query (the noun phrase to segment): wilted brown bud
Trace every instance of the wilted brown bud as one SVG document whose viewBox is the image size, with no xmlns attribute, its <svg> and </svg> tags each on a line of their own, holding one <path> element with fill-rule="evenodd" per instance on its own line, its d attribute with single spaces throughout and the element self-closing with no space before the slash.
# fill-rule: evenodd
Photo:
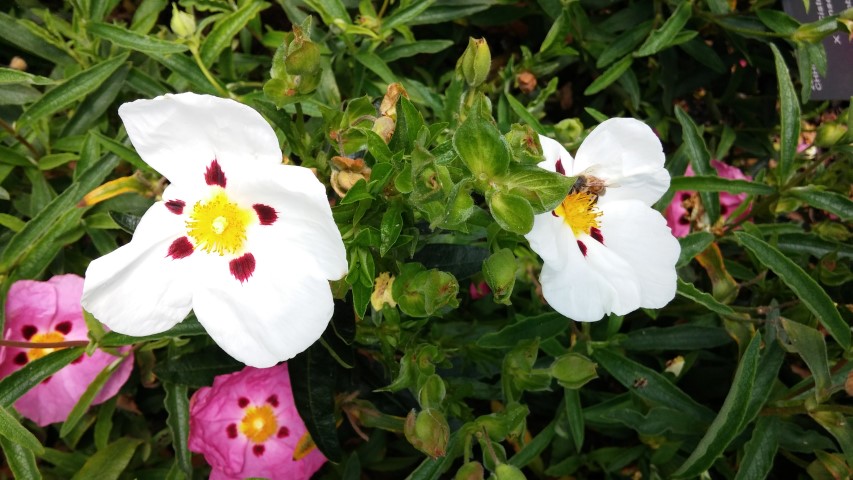
<svg viewBox="0 0 853 480">
<path fill-rule="evenodd" d="M 18 56 L 14 56 L 10 61 L 9 68 L 16 70 L 22 71 L 26 71 L 28 67 L 26 61 L 22 58 Z"/>
<path fill-rule="evenodd" d="M 398 83 L 390 83 L 387 88 L 385 95 L 380 105 L 380 114 L 383 116 L 388 116 L 396 120 L 396 106 L 401 95 L 405 96 L 405 98 L 409 98 L 408 93 L 402 85 Z"/>
<path fill-rule="evenodd" d="M 372 130 L 378 134 L 383 140 L 387 144 L 390 140 L 394 133 L 396 124 L 394 119 L 389 116 L 381 116 L 375 120 Z"/>
<path fill-rule="evenodd" d="M 331 158 L 332 170 L 330 182 L 334 190 L 340 197 L 344 197 L 350 188 L 360 180 L 370 181 L 371 168 L 367 167 L 362 159 L 352 159 L 347 157 L 335 156 Z"/>
<path fill-rule="evenodd" d="M 516 81 L 520 90 L 524 93 L 527 94 L 531 92 L 536 88 L 537 84 L 537 79 L 532 73 L 528 71 L 520 72 L 516 77 Z"/>
</svg>

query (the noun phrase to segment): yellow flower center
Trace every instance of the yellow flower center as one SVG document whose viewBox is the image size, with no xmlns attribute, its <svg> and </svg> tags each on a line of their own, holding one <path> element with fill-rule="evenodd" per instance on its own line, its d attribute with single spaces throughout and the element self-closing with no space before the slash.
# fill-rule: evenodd
<svg viewBox="0 0 853 480">
<path fill-rule="evenodd" d="M 186 224 L 188 235 L 193 241 L 195 246 L 209 253 L 216 253 L 222 256 L 226 254 L 235 254 L 241 250 L 246 239 L 246 230 L 252 218 L 250 211 L 241 208 L 235 203 L 231 202 L 224 191 L 219 191 L 210 200 L 197 202 L 193 207 Z"/>
<path fill-rule="evenodd" d="M 252 406 L 246 408 L 244 417 L 241 421 L 239 428 L 241 432 L 251 441 L 255 443 L 262 443 L 277 431 L 278 425 L 272 407 L 268 405 Z"/>
<path fill-rule="evenodd" d="M 554 211 L 555 214 L 563 218 L 563 220 L 572 230 L 576 237 L 582 233 L 590 234 L 591 228 L 599 228 L 598 218 L 601 214 L 596 205 L 597 196 L 582 191 L 567 195 L 563 201 Z"/>
<path fill-rule="evenodd" d="M 31 337 L 30 341 L 34 343 L 50 343 L 61 342 L 65 340 L 64 334 L 54 331 L 45 333 L 36 333 Z M 61 347 L 57 348 L 32 348 L 27 351 L 27 357 L 29 361 L 33 361 L 43 357 L 57 350 L 61 350 Z"/>
</svg>

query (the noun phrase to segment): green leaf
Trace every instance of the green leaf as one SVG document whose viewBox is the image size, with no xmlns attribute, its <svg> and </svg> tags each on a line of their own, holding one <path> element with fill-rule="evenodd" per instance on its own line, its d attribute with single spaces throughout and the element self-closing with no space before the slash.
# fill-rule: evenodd
<svg viewBox="0 0 853 480">
<path fill-rule="evenodd" d="M 41 76 L 35 75 L 21 71 L 9 68 L 0 68 L 0 85 L 9 84 L 24 84 L 47 85 L 51 85 L 57 83 L 56 80 Z"/>
<path fill-rule="evenodd" d="M 517 322 L 507 326 L 496 332 L 491 332 L 481 336 L 476 342 L 478 346 L 486 348 L 513 348 L 520 340 L 530 340 L 536 338 L 543 340 L 549 339 L 567 331 L 570 327 L 572 321 L 566 317 L 556 312 L 549 312 L 537 316 L 520 318 Z"/>
<path fill-rule="evenodd" d="M 747 347 L 740 361 L 733 380 L 731 388 L 718 414 L 699 443 L 693 450 L 689 457 L 672 476 L 676 478 L 683 478 L 694 477 L 711 467 L 715 460 L 722 455 L 726 448 L 735 438 L 746 415 L 758 366 L 761 338 L 760 334 L 756 333 Z"/>
<path fill-rule="evenodd" d="M 12 472 L 12 478 L 31 480 L 41 480 L 42 476 L 38 469 L 33 451 L 25 447 L 20 444 L 10 440 L 3 436 L 0 436 L 0 445 L 6 457 L 6 464 Z"/>
<path fill-rule="evenodd" d="M 270 3 L 262 2 L 253 1 L 246 2 L 237 10 L 217 22 L 213 28 L 204 40 L 199 53 L 203 63 L 208 66 L 212 64 L 226 48 L 230 46 L 235 36 L 254 18 L 263 10 L 269 7 Z"/>
<path fill-rule="evenodd" d="M 451 273 L 457 280 L 463 280 L 479 273 L 484 262 L 489 255 L 489 250 L 481 246 L 472 245 L 448 244 L 434 243 L 425 246 L 414 255 L 413 260 L 422 264 L 427 268 L 436 269 Z"/>
<path fill-rule="evenodd" d="M 95 478 L 99 480 L 118 480 L 121 474 L 127 466 L 132 458 L 135 451 L 143 441 L 135 438 L 123 437 L 110 444 L 105 448 L 98 451 L 88 459 L 81 469 L 73 476 L 71 480 L 87 480 Z"/>
<path fill-rule="evenodd" d="M 853 246 L 850 245 L 823 239 L 812 233 L 791 233 L 787 234 L 783 234 L 778 237 L 777 247 L 783 252 L 793 254 L 807 254 L 819 258 L 832 253 L 837 253 L 840 258 L 853 259 Z"/>
<path fill-rule="evenodd" d="M 691 17 L 693 4 L 692 1 L 681 1 L 673 13 L 664 23 L 659 29 L 652 31 L 647 39 L 634 54 L 635 57 L 641 57 L 651 55 L 656 53 L 675 44 L 676 38 Z"/>
<path fill-rule="evenodd" d="M 815 329 L 791 320 L 781 318 L 781 324 L 791 342 L 794 349 L 806 363 L 815 381 L 815 396 L 818 403 L 822 402 L 830 397 L 832 384 L 826 345 L 823 335 Z"/>
<path fill-rule="evenodd" d="M 583 413 L 583 407 L 580 399 L 579 390 L 575 389 L 565 388 L 564 393 L 565 409 L 569 425 L 569 429 L 576 451 L 580 452 L 582 448 L 585 434 L 585 423 Z"/>
<path fill-rule="evenodd" d="M 340 462 L 344 455 L 337 435 L 334 410 L 334 404 L 337 363 L 320 343 L 315 343 L 305 351 L 288 361 L 288 365 L 295 404 L 314 442 L 322 453 L 332 462 Z"/>
<path fill-rule="evenodd" d="M 708 232 L 695 232 L 678 239 L 681 249 L 676 267 L 680 267 L 685 265 L 691 261 L 694 257 L 706 249 L 714 240 L 714 235 Z"/>
<path fill-rule="evenodd" d="M 83 134 L 93 126 L 112 105 L 121 90 L 125 85 L 125 80 L 131 67 L 125 64 L 119 67 L 96 91 L 92 93 L 76 108 L 73 116 L 65 125 L 60 136 L 66 137 Z"/>
<path fill-rule="evenodd" d="M 844 349 L 851 349 L 851 335 L 850 328 L 842 318 L 831 298 L 804 270 L 771 245 L 758 238 L 743 232 L 735 232 L 736 239 L 755 256 L 761 264 L 766 266 L 776 274 L 812 312 L 826 329 Z"/>
<path fill-rule="evenodd" d="M 522 235 L 527 233 L 532 229 L 534 218 L 534 210 L 528 201 L 522 196 L 500 191 L 491 191 L 487 193 L 487 201 L 492 214 L 496 222 L 505 230 Z"/>
<path fill-rule="evenodd" d="M 359 52 L 354 55 L 354 57 L 357 61 L 376 74 L 384 82 L 390 84 L 398 81 L 396 76 L 390 69 L 382 58 L 371 52 Z"/>
<path fill-rule="evenodd" d="M 165 338 L 174 338 L 182 336 L 197 336 L 206 334 L 205 329 L 192 314 L 187 318 L 170 329 L 159 333 L 146 336 L 138 337 L 121 334 L 114 332 L 110 332 L 105 335 L 99 343 L 100 347 L 116 347 L 135 344 Z"/>
<path fill-rule="evenodd" d="M 411 3 L 407 6 L 396 9 L 393 13 L 381 20 L 380 32 L 389 32 L 399 26 L 406 26 L 421 15 L 424 11 L 434 4 L 436 0 L 424 0 Z"/>
<path fill-rule="evenodd" d="M 631 66 L 634 58 L 630 55 L 626 55 L 620 60 L 612 65 L 591 83 L 584 91 L 584 95 L 588 96 L 598 93 L 620 78 Z"/>
<path fill-rule="evenodd" d="M 723 178 L 718 176 L 703 176 L 687 176 L 673 177 L 671 181 L 670 188 L 677 191 L 686 190 L 690 190 L 702 192 L 726 192 L 734 194 L 743 193 L 758 195 L 768 195 L 774 193 L 775 189 L 768 185 L 744 180 Z"/>
<path fill-rule="evenodd" d="M 0 12 L 0 29 L 3 33 L 3 40 L 22 49 L 32 53 L 53 63 L 61 65 L 70 65 L 75 63 L 74 59 L 64 51 L 49 43 L 26 27 L 19 20 L 12 17 L 5 13 Z"/>
<path fill-rule="evenodd" d="M 406 477 L 406 480 L 437 480 L 444 477 L 441 475 L 450 468 L 460 453 L 459 451 L 461 447 L 460 432 L 457 430 L 450 435 L 449 441 L 446 449 L 446 453 L 443 457 L 435 458 L 427 458 Z"/>
<path fill-rule="evenodd" d="M 732 339 L 723 328 L 701 326 L 690 324 L 683 324 L 665 328 L 657 327 L 651 327 L 635 330 L 628 333 L 627 337 L 619 342 L 619 346 L 629 350 L 642 351 L 675 350 L 697 350 L 713 348 L 731 343 Z"/>
<path fill-rule="evenodd" d="M 744 450 L 744 454 L 739 464 L 735 480 L 745 480 L 767 478 L 774 461 L 778 447 L 778 420 L 774 417 L 769 416 L 760 418 L 757 422 L 751 438 L 747 443 Z"/>
<path fill-rule="evenodd" d="M 409 23 L 410 26 L 442 23 L 463 18 L 467 18 L 477 13 L 487 9 L 496 3 L 496 0 L 470 0 L 459 4 L 442 2 L 440 5 L 434 5 Z"/>
<path fill-rule="evenodd" d="M 511 108 L 518 116 L 523 123 L 529 125 L 537 134 L 544 134 L 545 130 L 539 121 L 528 111 L 526 107 L 513 96 L 507 92 L 505 92 L 505 96 Z"/>
<path fill-rule="evenodd" d="M 701 134 L 699 129 L 692 119 L 681 107 L 677 106 L 675 109 L 676 116 L 682 128 L 682 137 L 690 162 L 698 176 L 716 176 L 716 172 L 710 164 L 710 153 Z M 716 223 L 720 213 L 719 194 L 711 192 L 700 192 L 700 197 L 711 224 Z"/>
<path fill-rule="evenodd" d="M 176 75 L 190 82 L 198 92 L 213 95 L 219 95 L 217 87 L 205 76 L 197 64 L 185 54 L 171 54 L 163 55 L 151 53 L 147 55 L 161 64 Z"/>
<path fill-rule="evenodd" d="M 188 46 L 166 40 L 163 40 L 155 37 L 134 32 L 123 27 L 119 26 L 102 23 L 93 23 L 88 26 L 88 31 L 96 36 L 109 41 L 115 45 L 136 51 L 147 53 L 163 54 L 180 53 L 188 50 Z"/>
<path fill-rule="evenodd" d="M 189 403 L 187 386 L 169 382 L 164 382 L 165 397 L 164 406 L 168 414 L 167 423 L 172 436 L 172 445 L 175 452 L 175 462 L 186 475 L 188 479 L 192 479 L 193 473 L 193 468 L 191 460 L 191 453 L 188 447 L 189 425 Z"/>
<path fill-rule="evenodd" d="M 393 45 L 379 52 L 379 57 L 385 62 L 392 62 L 399 59 L 406 58 L 420 54 L 431 54 L 443 51 L 455 43 L 450 40 L 419 40 L 413 43 Z"/>
<path fill-rule="evenodd" d="M 48 377 L 54 374 L 84 353 L 82 346 L 55 351 L 43 357 L 28 363 L 20 369 L 0 380 L 0 406 L 8 408 L 19 398 Z"/>
<path fill-rule="evenodd" d="M 652 26 L 652 21 L 646 21 L 624 32 L 613 40 L 602 52 L 596 61 L 596 68 L 603 68 L 609 65 L 616 60 L 634 51 L 636 46 L 650 33 Z"/>
<path fill-rule="evenodd" d="M 384 257 L 398 239 L 403 227 L 403 219 L 402 215 L 403 203 L 400 201 L 393 201 L 387 208 L 387 210 L 383 213 L 380 226 L 380 236 L 381 240 L 380 247 L 380 255 Z"/>
<path fill-rule="evenodd" d="M 778 168 L 780 183 L 786 182 L 793 172 L 797 146 L 799 142 L 800 124 L 800 104 L 793 87 L 788 69 L 782 56 L 775 44 L 770 43 L 774 57 L 780 97 L 781 123 L 780 140 L 781 144 Z"/>
<path fill-rule="evenodd" d="M 728 306 L 718 301 L 710 294 L 699 290 L 692 284 L 687 283 L 680 279 L 677 279 L 677 294 L 693 301 L 722 316 L 736 316 L 736 313 Z"/>
<path fill-rule="evenodd" d="M 785 194 L 793 197 L 813 207 L 835 214 L 844 221 L 849 221 L 853 220 L 853 202 L 847 197 L 838 193 L 823 190 L 818 186 L 811 185 L 809 186 L 793 188 L 785 192 Z"/>
<path fill-rule="evenodd" d="M 504 138 L 490 120 L 473 112 L 457 129 L 453 136 L 453 146 L 462 160 L 478 181 L 485 181 L 507 171 L 510 163 L 510 152 L 509 147 Z"/>
<path fill-rule="evenodd" d="M 93 435 L 95 446 L 98 450 L 105 448 L 109 442 L 110 435 L 113 427 L 113 415 L 114 415 L 118 397 L 113 397 L 100 405 L 98 412 Z"/>
<path fill-rule="evenodd" d="M 128 361 L 126 357 L 119 357 L 108 365 L 92 380 L 83 393 L 68 415 L 60 430 L 60 436 L 63 438 L 67 437 L 74 429 L 77 424 L 88 410 L 95 397 L 102 389 L 106 383 L 124 361 Z"/>
<path fill-rule="evenodd" d="M 26 222 L 18 218 L 8 214 L 0 213 L 0 226 L 3 226 L 16 233 L 23 229 L 26 225 Z"/>
<path fill-rule="evenodd" d="M 525 444 L 521 450 L 510 458 L 507 463 L 518 468 L 523 468 L 535 460 L 551 443 L 555 434 L 557 419 L 555 418 L 541 431 L 531 440 Z"/>
<path fill-rule="evenodd" d="M 31 123 L 45 116 L 52 114 L 69 106 L 99 88 L 128 58 L 129 54 L 125 53 L 102 62 L 90 68 L 83 70 L 48 92 L 35 102 L 22 114 L 17 123 L 21 125 Z"/>
<path fill-rule="evenodd" d="M 241 368 L 242 364 L 225 353 L 217 346 L 213 345 L 197 351 L 176 357 L 171 357 L 158 363 L 154 368 L 154 372 L 162 381 L 198 388 L 211 385 L 216 376 L 235 372 Z"/>
<path fill-rule="evenodd" d="M 637 395 L 651 402 L 678 410 L 701 422 L 710 422 L 714 417 L 714 413 L 706 407 L 698 403 L 672 383 L 669 379 L 655 371 L 631 360 L 614 351 L 606 349 L 598 349 L 594 351 L 593 357 L 601 367 L 611 374 L 617 381 Z"/>
<path fill-rule="evenodd" d="M 534 166 L 528 165 L 512 165 L 507 173 L 494 179 L 494 183 L 504 186 L 510 193 L 521 196 L 530 202 L 535 214 L 549 212 L 557 207 L 565 199 L 575 182 L 575 177 L 569 177 Z"/>
<path fill-rule="evenodd" d="M 40 442 L 33 434 L 20 424 L 20 422 L 5 408 L 0 405 L 0 435 L 14 443 L 23 447 L 37 454 L 43 453 L 44 449 Z"/>
<path fill-rule="evenodd" d="M 123 160 L 128 162 L 134 167 L 141 170 L 154 173 L 154 170 L 144 162 L 135 150 L 125 145 L 114 139 L 108 137 L 98 132 L 90 132 L 105 149 L 114 154 Z"/>
</svg>

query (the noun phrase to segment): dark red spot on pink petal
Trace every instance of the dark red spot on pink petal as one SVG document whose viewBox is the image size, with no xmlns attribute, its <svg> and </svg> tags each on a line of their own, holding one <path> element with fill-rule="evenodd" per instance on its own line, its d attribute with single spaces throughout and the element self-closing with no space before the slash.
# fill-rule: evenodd
<svg viewBox="0 0 853 480">
<path fill-rule="evenodd" d="M 587 254 L 587 248 L 585 244 L 582 241 L 578 240 L 577 239 L 577 244 L 581 251 L 584 256 L 588 255 Z"/>
<path fill-rule="evenodd" d="M 244 408 L 248 406 L 249 404 L 249 399 L 245 397 L 240 397 L 238 400 L 238 405 L 240 408 Z"/>
<path fill-rule="evenodd" d="M 278 215 L 275 209 L 267 205 L 261 204 L 254 204 L 253 207 L 257 214 L 261 225 L 270 225 L 274 223 L 277 219 Z"/>
<path fill-rule="evenodd" d="M 564 176 L 566 173 L 561 159 L 558 159 L 557 163 L 556 161 L 556 171 Z"/>
<path fill-rule="evenodd" d="M 690 199 L 691 197 L 692 196 L 688 193 L 682 193 L 681 195 L 681 199 L 682 201 L 686 201 Z"/>
<path fill-rule="evenodd" d="M 689 225 L 690 222 L 688 218 L 684 215 L 683 215 L 678 219 L 678 223 L 682 225 Z"/>
<path fill-rule="evenodd" d="M 593 227 L 592 227 L 590 231 L 590 236 L 598 242 L 603 244 L 603 237 L 602 233 L 599 228 Z"/>
<path fill-rule="evenodd" d="M 265 446 L 263 445 L 254 445 L 252 449 L 252 453 L 253 452 L 255 456 L 259 457 L 263 455 L 265 451 Z"/>
<path fill-rule="evenodd" d="M 22 327 L 21 331 L 22 335 L 25 340 L 30 340 L 32 336 L 36 334 L 38 330 L 35 326 L 31 325 L 26 325 Z"/>
<path fill-rule="evenodd" d="M 166 208 L 171 212 L 177 215 L 181 215 L 186 204 L 181 200 L 170 200 L 165 202 Z"/>
<path fill-rule="evenodd" d="M 726 215 L 729 213 L 729 209 L 727 205 L 721 205 L 720 211 L 721 215 Z"/>
<path fill-rule="evenodd" d="M 55 326 L 55 330 L 59 332 L 64 335 L 66 335 L 71 331 L 72 327 L 72 323 L 69 321 L 65 321 L 60 323 Z"/>
<path fill-rule="evenodd" d="M 279 403 L 279 401 L 277 395 L 270 395 L 266 400 L 267 403 L 274 407 L 278 407 Z"/>
<path fill-rule="evenodd" d="M 237 425 L 232 423 L 227 426 L 226 431 L 228 438 L 233 439 L 237 438 L 238 433 L 237 426 Z"/>
<path fill-rule="evenodd" d="M 277 434 L 277 438 L 285 438 L 289 436 L 289 429 L 286 427 L 282 427 L 278 430 Z"/>
<path fill-rule="evenodd" d="M 173 241 L 168 250 L 167 256 L 169 256 L 176 260 L 181 259 L 187 257 L 193 253 L 193 247 L 188 238 L 186 237 L 181 237 Z"/>
<path fill-rule="evenodd" d="M 52 378 L 52 376 L 48 376 L 41 382 L 43 384 L 47 384 Z"/>
<path fill-rule="evenodd" d="M 26 353 L 24 352 L 20 352 L 14 357 L 13 362 L 17 365 L 24 365 L 28 362 L 28 358 Z"/>
<path fill-rule="evenodd" d="M 217 185 L 223 188 L 225 188 L 227 180 L 225 175 L 220 166 L 217 160 L 213 160 L 206 170 L 205 175 L 205 180 L 208 185 Z"/>
<path fill-rule="evenodd" d="M 256 264 L 254 256 L 250 253 L 246 253 L 246 254 L 229 262 L 230 271 L 233 276 L 242 283 L 248 280 L 253 274 Z"/>
<path fill-rule="evenodd" d="M 82 362 L 85 356 L 86 355 L 80 355 L 71 362 L 71 364 L 78 364 Z"/>
</svg>

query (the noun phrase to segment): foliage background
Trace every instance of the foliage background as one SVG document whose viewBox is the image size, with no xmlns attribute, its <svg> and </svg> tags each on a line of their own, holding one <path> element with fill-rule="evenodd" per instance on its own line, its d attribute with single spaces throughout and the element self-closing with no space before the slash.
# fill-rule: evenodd
<svg viewBox="0 0 853 480">
<path fill-rule="evenodd" d="M 850 308 L 851 139 L 849 103 L 808 101 L 811 67 L 826 68 L 821 38 L 850 27 L 850 12 L 801 26 L 771 1 L 442 0 L 406 1 L 281 0 L 277 3 L 217 0 L 68 1 L 19 0 L 2 4 L 0 60 L 25 59 L 26 71 L 0 68 L 0 272 L 4 293 L 15 280 L 70 272 L 83 274 L 88 261 L 127 242 L 136 220 L 163 190 L 163 182 L 132 150 L 116 113 L 118 104 L 183 90 L 232 97 L 259 109 L 279 133 L 287 161 L 314 168 L 328 190 L 349 254 L 351 273 L 334 287 L 341 302 L 324 340 L 290 362 L 299 408 L 319 448 L 334 461 L 317 474 L 321 478 L 452 478 L 465 460 L 481 461 L 491 473 L 499 462 L 519 467 L 528 478 L 849 478 L 853 461 Z M 700 191 L 705 227 L 682 239 L 678 296 L 668 307 L 577 325 L 544 306 L 536 281 L 540 264 L 522 237 L 533 212 L 547 211 L 569 188 L 551 176 L 519 181 L 538 155 L 534 132 L 556 137 L 572 150 L 601 119 L 634 116 L 654 127 L 664 144 L 674 188 L 657 204 L 662 210 L 677 189 Z M 93 332 L 93 349 L 133 344 L 137 368 L 119 398 L 88 410 L 84 400 L 65 423 L 44 429 L 16 418 L 10 406 L 24 392 L 83 353 L 80 347 L 55 352 L 0 382 L 0 443 L 7 459 L 0 476 L 23 478 L 184 478 L 206 476 L 206 465 L 186 449 L 188 397 L 215 376 L 242 368 L 208 339 L 193 317 L 171 331 L 143 339 Z M 718 222 L 720 191 L 747 192 L 751 209 L 744 221 Z M 397 276 L 391 292 L 398 306 L 375 309 L 368 300 L 382 271 Z M 478 61 L 460 62 L 470 37 L 485 38 L 493 60 L 487 77 Z M 742 168 L 753 182 L 721 180 L 710 167 L 712 157 Z M 404 435 L 404 419 L 410 411 L 429 413 L 434 422 L 420 436 Z M 381 102 L 389 84 L 400 82 L 409 96 Z M 468 286 L 487 281 L 495 295 L 473 299 Z M 196 29 L 172 21 L 174 8 L 194 16 Z M 314 45 L 301 61 L 293 60 L 293 43 Z M 444 455 L 431 459 L 412 446 Z M 689 163 L 699 176 L 681 177 Z"/>
</svg>

